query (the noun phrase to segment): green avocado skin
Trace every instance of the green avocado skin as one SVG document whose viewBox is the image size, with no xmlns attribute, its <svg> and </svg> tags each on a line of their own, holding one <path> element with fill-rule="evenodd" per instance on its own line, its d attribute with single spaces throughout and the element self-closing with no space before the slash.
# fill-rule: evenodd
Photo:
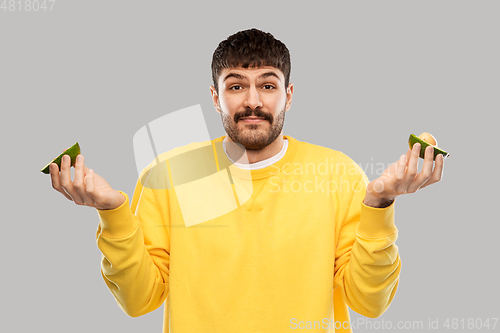
<svg viewBox="0 0 500 333">
<path fill-rule="evenodd" d="M 414 144 L 418 142 L 419 143 L 421 144 L 420 152 L 419 157 L 423 159 L 424 159 L 425 154 L 425 150 L 427 146 L 432 146 L 432 145 L 414 135 L 415 134 L 411 134 L 409 138 L 409 144 L 410 148 L 413 148 Z M 436 156 L 440 154 L 442 154 L 444 158 L 446 158 L 450 155 L 447 152 L 435 146 L 433 146 L 434 150 L 434 158 L 433 158 L 435 161 Z"/>
<path fill-rule="evenodd" d="M 50 174 L 50 172 L 49 168 L 51 163 L 56 163 L 58 166 L 60 171 L 61 169 L 61 165 L 62 157 L 65 155 L 69 155 L 71 159 L 71 166 L 74 166 L 76 162 L 76 158 L 81 152 L 80 147 L 78 142 L 75 143 L 75 144 L 62 153 L 57 157 L 46 165 L 42 170 L 41 168 L 41 172 L 46 174 Z"/>
</svg>

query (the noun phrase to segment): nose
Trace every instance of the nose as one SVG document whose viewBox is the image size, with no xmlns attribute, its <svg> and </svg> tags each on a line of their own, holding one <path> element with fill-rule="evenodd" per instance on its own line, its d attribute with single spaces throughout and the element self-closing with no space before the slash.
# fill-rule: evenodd
<svg viewBox="0 0 500 333">
<path fill-rule="evenodd" d="M 262 101 L 260 98 L 259 92 L 255 86 L 251 86 L 248 90 L 248 91 L 245 97 L 244 106 L 252 109 L 261 108 L 262 108 Z"/>
</svg>

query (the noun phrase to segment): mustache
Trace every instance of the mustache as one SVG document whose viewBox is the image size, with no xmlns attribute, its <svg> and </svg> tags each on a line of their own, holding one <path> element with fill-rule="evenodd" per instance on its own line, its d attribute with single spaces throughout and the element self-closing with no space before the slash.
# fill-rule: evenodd
<svg viewBox="0 0 500 333">
<path fill-rule="evenodd" d="M 235 114 L 234 119 L 235 122 L 238 122 L 241 118 L 253 116 L 263 118 L 269 121 L 272 125 L 273 120 L 273 116 L 270 114 L 264 112 L 258 108 L 256 109 L 247 108 L 245 111 L 241 112 Z"/>
</svg>

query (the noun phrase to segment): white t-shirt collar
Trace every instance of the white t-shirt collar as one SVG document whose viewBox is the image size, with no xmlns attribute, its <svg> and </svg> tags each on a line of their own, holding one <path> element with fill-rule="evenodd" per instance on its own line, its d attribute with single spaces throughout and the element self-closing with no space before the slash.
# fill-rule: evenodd
<svg viewBox="0 0 500 333">
<path fill-rule="evenodd" d="M 223 141 L 223 147 L 226 154 L 226 155 L 233 164 L 238 167 L 244 169 L 248 170 L 252 170 L 261 169 L 269 166 L 275 163 L 285 156 L 287 150 L 288 144 L 288 139 L 284 139 L 283 142 L 283 146 L 280 152 L 273 156 L 265 160 L 261 161 L 251 164 L 245 164 L 234 162 L 229 156 L 226 149 L 226 145 L 227 137 L 225 137 Z"/>
</svg>

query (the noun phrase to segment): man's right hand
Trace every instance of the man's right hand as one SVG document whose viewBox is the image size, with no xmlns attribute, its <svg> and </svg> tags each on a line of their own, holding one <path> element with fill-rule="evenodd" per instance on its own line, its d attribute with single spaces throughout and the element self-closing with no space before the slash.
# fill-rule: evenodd
<svg viewBox="0 0 500 333">
<path fill-rule="evenodd" d="M 111 188 L 104 178 L 103 178 L 84 165 L 84 157 L 80 154 L 76 158 L 74 180 L 71 182 L 70 159 L 69 155 L 64 155 L 61 162 L 61 172 L 56 163 L 51 163 L 49 167 L 51 177 L 52 187 L 56 190 L 61 193 L 69 200 L 73 201 L 78 205 L 84 205 L 102 210 L 108 210 L 117 208 L 123 204 L 126 199 L 123 194 Z"/>
</svg>

